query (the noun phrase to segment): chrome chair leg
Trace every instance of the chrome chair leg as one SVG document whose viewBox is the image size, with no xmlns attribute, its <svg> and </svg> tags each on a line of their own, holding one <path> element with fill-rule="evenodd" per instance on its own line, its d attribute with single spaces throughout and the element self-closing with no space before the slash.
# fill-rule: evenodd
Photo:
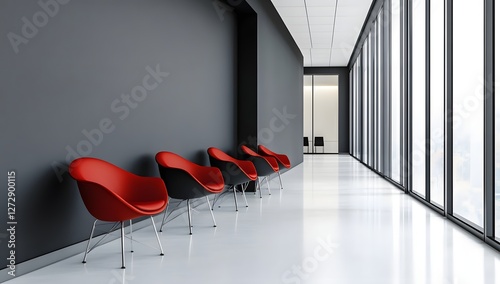
<svg viewBox="0 0 500 284">
<path fill-rule="evenodd" d="M 90 235 L 87 246 L 85 251 L 84 258 L 82 262 L 82 263 L 86 263 L 86 258 L 89 251 L 90 245 L 93 235 L 96 224 L 96 222 L 99 220 L 95 220 L 92 227 Z"/>
<path fill-rule="evenodd" d="M 245 191 L 249 184 L 249 182 L 245 183 L 247 184 L 241 184 L 240 186 L 242 191 L 242 195 L 243 195 L 246 207 L 248 207 L 248 203 L 246 197 Z"/>
<path fill-rule="evenodd" d="M 211 208 L 212 210 L 213 211 L 215 204 L 217 196 L 215 193 L 214 196 L 212 206 Z"/>
<path fill-rule="evenodd" d="M 233 187 L 234 198 L 236 209 L 237 212 L 238 210 L 238 205 L 236 193 L 236 187 L 235 185 L 231 186 Z"/>
<path fill-rule="evenodd" d="M 160 230 L 161 233 L 162 231 L 162 229 L 164 225 L 166 222 L 165 223 L 167 215 L 167 214 L 169 203 L 170 202 L 168 202 L 164 212 L 164 214 L 161 225 Z"/>
<path fill-rule="evenodd" d="M 212 217 L 214 223 L 214 227 L 217 227 L 215 219 L 213 212 L 213 210 L 210 204 L 210 202 L 208 196 L 206 196 L 207 203 Z"/>
<path fill-rule="evenodd" d="M 280 189 L 283 189 L 282 181 L 280 171 L 278 171 L 278 175 L 280 183 Z"/>
<path fill-rule="evenodd" d="M 258 189 L 260 194 L 260 198 L 262 198 L 262 191 L 261 184 L 259 176 L 257 180 L 258 185 Z"/>
<path fill-rule="evenodd" d="M 153 216 L 150 216 L 152 223 L 155 234 L 160 248 L 161 253 L 160 254 L 162 257 L 164 254 L 164 252 L 158 235 L 156 226 L 154 220 Z"/>
<path fill-rule="evenodd" d="M 264 177 L 266 178 L 268 190 L 269 195 L 271 195 L 270 187 L 269 178 L 268 176 Z"/>
<path fill-rule="evenodd" d="M 131 249 L 132 254 L 134 252 L 133 247 L 133 233 L 132 220 L 130 220 L 130 227 L 129 225 L 130 233 Z"/>
<path fill-rule="evenodd" d="M 125 236 L 124 231 L 124 223 L 125 222 L 121 221 L 121 242 L 122 258 L 122 269 L 125 269 L 125 261 L 124 244 L 124 240 Z"/>
<path fill-rule="evenodd" d="M 191 208 L 190 201 L 188 198 L 187 202 L 188 214 L 189 230 L 189 234 L 192 235 L 192 228 L 191 221 L 192 223 L 191 214 Z"/>
</svg>

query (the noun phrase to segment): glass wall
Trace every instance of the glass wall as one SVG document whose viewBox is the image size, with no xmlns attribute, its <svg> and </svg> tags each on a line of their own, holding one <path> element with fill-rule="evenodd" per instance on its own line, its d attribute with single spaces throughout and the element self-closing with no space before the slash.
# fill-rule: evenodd
<svg viewBox="0 0 500 284">
<path fill-rule="evenodd" d="M 426 8 L 425 1 L 417 0 L 413 0 L 412 2 L 411 57 L 411 85 L 412 125 L 412 146 L 411 151 L 412 155 L 411 166 L 412 172 L 411 177 L 412 183 L 411 190 L 415 193 L 425 198 L 426 186 L 426 93 Z"/>
<path fill-rule="evenodd" d="M 339 84 L 338 75 L 304 75 L 304 136 L 309 140 L 309 148 L 304 147 L 304 151 L 311 153 L 338 153 L 338 100 L 338 96 Z M 322 138 L 323 142 L 317 145 L 316 138 Z"/>
<path fill-rule="evenodd" d="M 401 39 L 400 35 L 401 31 L 401 6 L 399 0 L 391 0 L 391 9 L 390 26 L 391 30 L 390 34 L 391 46 L 391 52 L 390 56 L 391 62 L 391 66 L 390 70 L 391 74 L 391 136 L 391 142 L 392 150 L 391 155 L 392 159 L 391 164 L 391 178 L 395 181 L 399 183 L 401 182 L 401 174 L 400 170 L 401 166 L 401 130 L 401 119 L 402 121 L 401 111 Z"/>
<path fill-rule="evenodd" d="M 472 0 L 470 1 L 453 1 L 453 86 L 453 210 L 453 215 L 466 221 L 471 222 L 479 227 L 483 227 L 483 180 L 484 176 L 483 167 L 484 162 L 483 153 L 484 135 L 483 131 L 484 127 L 483 83 L 484 77 L 484 0 Z"/>
<path fill-rule="evenodd" d="M 430 72 L 429 80 L 430 88 L 430 201 L 440 207 L 444 207 L 444 147 L 445 103 L 445 68 L 445 54 L 444 50 L 445 42 L 445 0 L 432 0 L 430 3 Z"/>
<path fill-rule="evenodd" d="M 494 174 L 495 188 L 494 195 L 495 211 L 494 209 L 495 215 L 494 219 L 495 221 L 495 227 L 494 231 L 496 240 L 500 242 L 500 98 L 497 98 L 497 93 L 497 89 L 495 86 L 495 156 L 495 169 Z M 494 81 L 496 86 L 500 81 L 500 4 L 495 4 L 495 21 L 494 25 L 495 29 L 495 60 L 494 64 L 495 68 L 495 76 Z"/>
<path fill-rule="evenodd" d="M 362 128 L 363 136 L 362 134 L 363 139 L 362 144 L 362 160 L 366 165 L 368 162 L 368 49 L 366 41 L 363 47 L 362 63 L 362 67 L 361 69 L 363 81 L 361 94 L 362 98 L 361 104 L 363 109 L 363 121 Z"/>
<path fill-rule="evenodd" d="M 313 106 L 313 136 L 316 138 L 323 138 L 324 143 L 324 147 L 312 145 L 315 147 L 314 153 L 338 153 L 338 92 L 339 88 L 338 83 L 338 75 L 314 75 L 313 78 Z"/>
<path fill-rule="evenodd" d="M 500 5 L 493 0 L 452 1 L 448 0 L 385 0 L 374 2 L 373 10 L 353 54 L 353 59 L 349 66 L 351 82 L 351 123 L 352 155 L 411 195 L 500 250 L 500 99 L 496 98 L 496 82 L 500 82 L 500 43 L 494 42 L 500 39 Z"/>
<path fill-rule="evenodd" d="M 389 69 L 389 52 L 387 47 L 391 46 L 389 39 L 388 19 L 384 17 L 384 8 L 381 7 L 375 20 L 350 71 L 350 77 L 352 81 L 351 100 L 352 144 L 352 155 L 386 177 L 392 178 L 393 172 L 390 167 L 393 162 L 392 153 L 386 153 L 385 149 L 396 149 L 397 154 L 395 159 L 396 163 L 394 167 L 399 182 L 400 174 L 400 138 L 401 118 L 400 103 L 401 99 L 400 84 L 389 85 L 386 80 Z M 393 96 L 387 96 L 393 85 L 398 87 Z M 400 65 L 393 75 L 397 77 L 400 72 Z M 391 133 L 392 128 L 397 134 Z M 388 148 L 387 144 L 395 146 Z M 399 48 L 400 44 L 393 44 Z M 397 61 L 394 66 L 398 65 Z"/>
<path fill-rule="evenodd" d="M 304 147 L 304 152 L 309 154 L 312 150 L 312 96 L 313 90 L 312 79 L 312 75 L 304 75 L 304 81 L 303 106 L 304 110 L 303 117 L 303 126 L 304 136 L 308 141 L 309 146 Z"/>
</svg>

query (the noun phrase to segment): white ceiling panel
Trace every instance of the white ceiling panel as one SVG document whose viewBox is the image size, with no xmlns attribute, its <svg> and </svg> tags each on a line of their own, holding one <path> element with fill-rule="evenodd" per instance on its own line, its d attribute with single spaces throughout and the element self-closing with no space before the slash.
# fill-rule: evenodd
<svg viewBox="0 0 500 284">
<path fill-rule="evenodd" d="M 297 33 L 309 33 L 310 31 L 309 26 L 307 25 L 288 25 L 288 28 L 289 30 L 292 34 Z"/>
<path fill-rule="evenodd" d="M 311 33 L 318 32 L 333 32 L 334 28 L 333 25 L 311 25 L 308 27 Z"/>
<path fill-rule="evenodd" d="M 334 17 L 335 13 L 335 6 L 327 7 L 321 6 L 317 6 L 319 7 L 307 7 L 306 12 L 307 10 L 307 15 L 310 17 Z"/>
<path fill-rule="evenodd" d="M 280 12 L 278 13 L 284 17 L 305 17 L 307 16 L 305 7 L 291 7 L 285 6 L 287 7 L 280 7 Z"/>
<path fill-rule="evenodd" d="M 372 2 L 372 0 L 271 0 L 278 11 L 304 56 L 304 66 L 346 66 L 355 44 Z"/>
<path fill-rule="evenodd" d="M 333 25 L 334 21 L 334 17 L 309 17 L 308 20 L 309 24 L 312 25 Z"/>
<path fill-rule="evenodd" d="M 309 25 L 307 17 L 283 17 L 282 15 L 283 22 L 284 20 L 285 25 L 289 26 L 290 25 Z"/>
<path fill-rule="evenodd" d="M 335 0 L 305 0 L 305 3 L 306 1 L 308 7 L 319 6 L 336 6 L 337 1 Z"/>
<path fill-rule="evenodd" d="M 282 6 L 299 6 L 303 7 L 304 5 L 304 0 L 274 0 L 272 1 L 275 6 L 275 7 Z"/>
</svg>

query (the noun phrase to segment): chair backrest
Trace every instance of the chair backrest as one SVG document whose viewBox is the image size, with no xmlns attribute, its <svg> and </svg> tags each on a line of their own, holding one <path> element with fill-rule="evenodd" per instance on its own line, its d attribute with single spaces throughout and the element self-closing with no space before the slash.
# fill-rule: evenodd
<svg viewBox="0 0 500 284">
<path fill-rule="evenodd" d="M 240 161 L 236 159 L 227 154 L 223 151 L 219 149 L 214 147 L 210 147 L 207 151 L 207 152 L 209 155 L 209 156 L 222 161 L 231 162 L 236 164 Z"/>
<path fill-rule="evenodd" d="M 133 209 L 127 202 L 133 199 L 134 192 L 131 191 L 131 186 L 135 185 L 134 181 L 136 176 L 108 162 L 96 158 L 84 157 L 74 160 L 69 167 L 69 173 L 77 182 L 81 197 L 89 213 L 99 220 L 112 222 L 128 220 L 142 216 L 138 211 Z"/>
<path fill-rule="evenodd" d="M 291 164 L 287 155 L 273 152 L 264 146 L 263 145 L 259 145 L 258 148 L 259 154 L 263 155 L 272 156 L 276 158 L 279 162 L 280 164 L 280 168 L 290 168 L 291 166 Z"/>
<path fill-rule="evenodd" d="M 211 147 L 207 149 L 211 165 L 217 167 L 221 170 L 225 183 L 229 185 L 233 185 L 241 183 L 248 179 L 253 180 L 257 180 L 257 172 L 255 167 L 252 162 L 243 160 L 239 160 L 232 157 L 221 150 L 215 147 Z M 235 164 L 237 168 L 233 168 Z"/>
<path fill-rule="evenodd" d="M 75 159 L 69 166 L 69 174 L 78 182 L 87 182 L 96 184 L 106 188 L 118 195 L 126 195 L 124 184 L 126 183 L 127 178 L 134 175 L 108 162 L 96 158 L 86 157 Z"/>
<path fill-rule="evenodd" d="M 244 153 L 250 156 L 259 157 L 261 156 L 256 152 L 247 146 L 245 145 L 241 145 L 241 148 L 243 152 Z"/>
<path fill-rule="evenodd" d="M 324 138 L 322 137 L 315 137 L 314 146 L 324 146 Z"/>
<path fill-rule="evenodd" d="M 188 160 L 181 156 L 171 152 L 160 152 L 156 154 L 155 158 L 158 164 L 162 165 L 164 167 L 180 169 L 184 170 L 189 172 L 190 171 L 194 170 L 200 166 Z"/>
<path fill-rule="evenodd" d="M 181 156 L 171 152 L 158 152 L 155 157 L 159 166 L 160 174 L 168 189 L 169 196 L 179 199 L 189 199 L 201 197 L 211 193 L 217 193 L 223 190 L 224 186 L 224 182 L 221 171 L 218 168 L 199 165 L 186 159 Z"/>
<path fill-rule="evenodd" d="M 259 175 L 260 176 L 267 176 L 267 175 L 279 170 L 279 165 L 275 157 L 269 156 L 263 156 L 259 154 L 250 148 L 244 145 L 241 145 L 241 147 L 242 151 L 250 157 L 249 160 L 253 162 L 256 168 Z"/>
<path fill-rule="evenodd" d="M 303 137 L 303 146 L 309 146 L 309 142 L 308 137 Z"/>
</svg>

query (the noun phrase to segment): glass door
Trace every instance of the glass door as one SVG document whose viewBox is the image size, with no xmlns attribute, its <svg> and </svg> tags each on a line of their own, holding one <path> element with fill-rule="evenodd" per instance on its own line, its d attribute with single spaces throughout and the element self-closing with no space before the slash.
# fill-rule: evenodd
<svg viewBox="0 0 500 284">
<path fill-rule="evenodd" d="M 338 153 L 339 146 L 338 129 L 338 98 L 339 94 L 338 75 L 304 75 L 304 146 L 308 140 L 309 147 L 304 147 L 304 153 Z"/>
</svg>

